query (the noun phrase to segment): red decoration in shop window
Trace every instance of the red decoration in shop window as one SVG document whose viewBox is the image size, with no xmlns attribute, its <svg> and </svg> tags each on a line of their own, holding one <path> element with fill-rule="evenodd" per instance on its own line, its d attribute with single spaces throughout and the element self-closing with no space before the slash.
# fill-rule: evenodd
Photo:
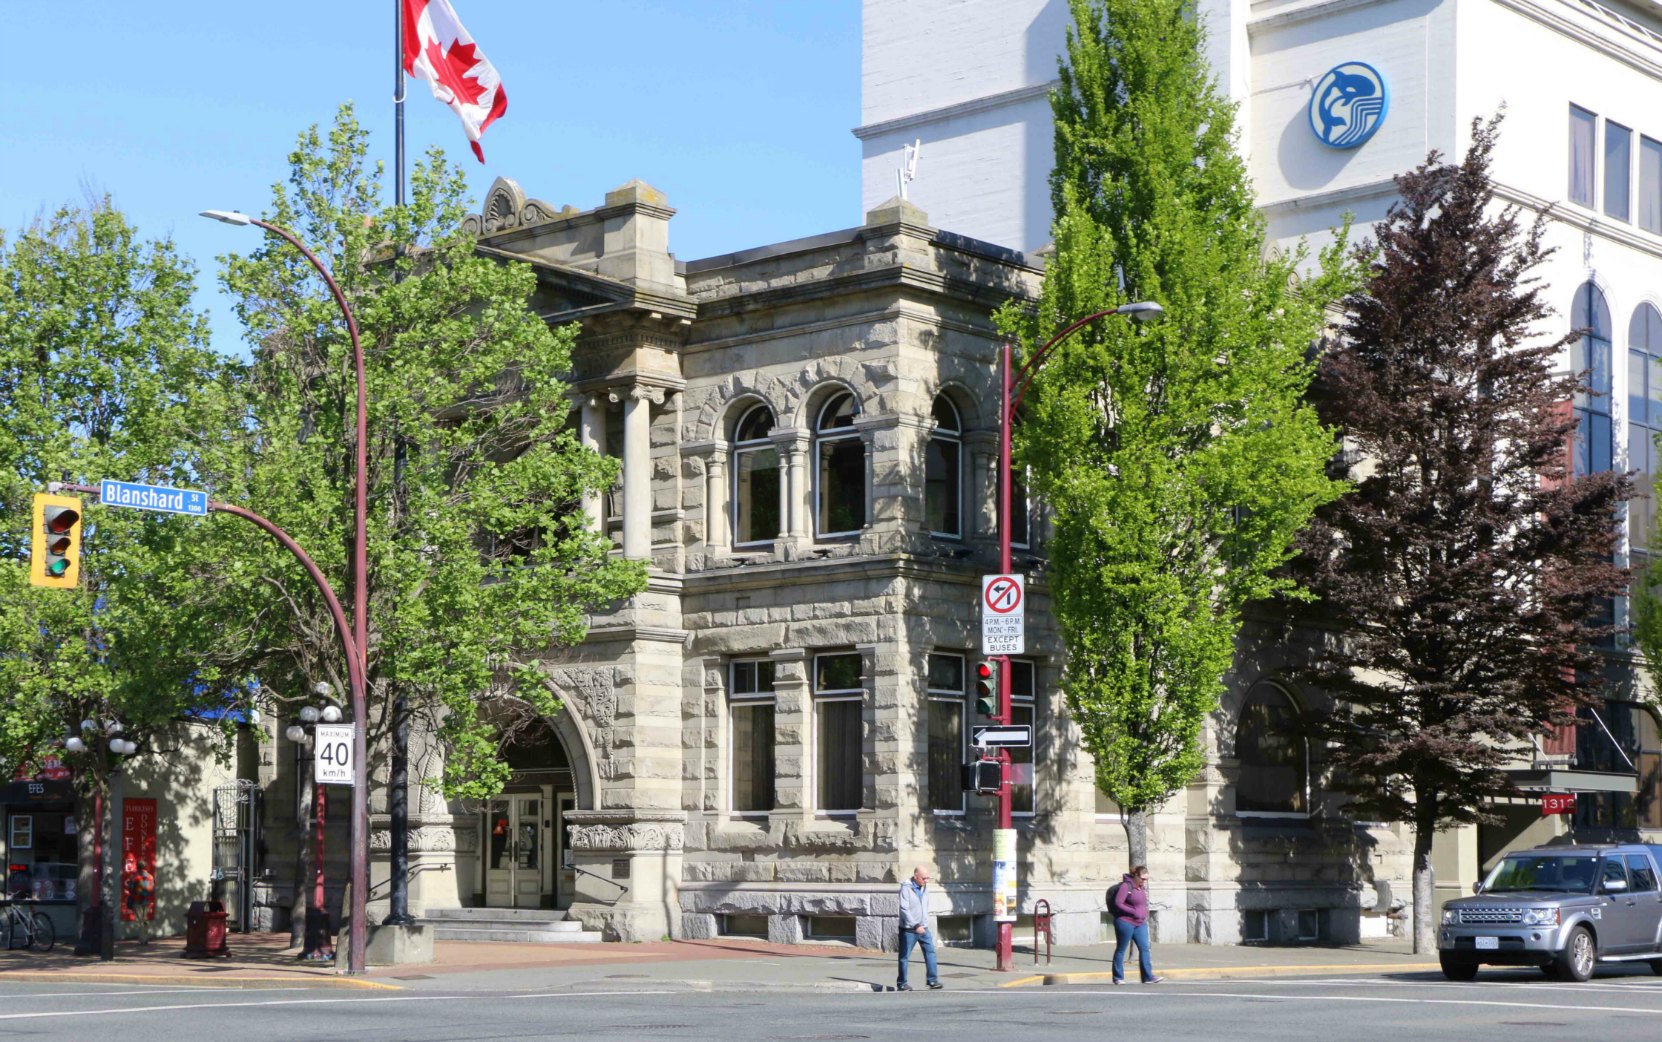
<svg viewBox="0 0 1662 1042">
<path fill-rule="evenodd" d="M 157 803 L 153 798 L 127 798 L 122 801 L 122 837 L 121 917 L 123 921 L 136 921 L 141 915 L 148 920 L 155 919 Z"/>
</svg>

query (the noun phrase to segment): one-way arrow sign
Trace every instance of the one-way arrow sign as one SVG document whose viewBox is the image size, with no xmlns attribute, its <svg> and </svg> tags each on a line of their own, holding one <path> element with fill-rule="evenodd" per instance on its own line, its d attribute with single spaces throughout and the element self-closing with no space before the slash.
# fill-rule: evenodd
<svg viewBox="0 0 1662 1042">
<path fill-rule="evenodd" d="M 1014 725 L 985 726 L 972 728 L 971 745 L 979 747 L 1031 747 L 1031 725 Z"/>
</svg>

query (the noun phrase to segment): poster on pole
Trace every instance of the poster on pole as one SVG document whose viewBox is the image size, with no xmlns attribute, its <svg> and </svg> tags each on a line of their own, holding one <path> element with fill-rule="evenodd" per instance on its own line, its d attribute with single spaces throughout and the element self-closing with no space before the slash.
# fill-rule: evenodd
<svg viewBox="0 0 1662 1042">
<path fill-rule="evenodd" d="M 1016 831 L 1012 829 L 994 829 L 993 889 L 993 909 L 995 922 L 1013 922 L 1017 921 L 1018 901 L 1016 860 Z"/>
<path fill-rule="evenodd" d="M 983 575 L 980 605 L 982 628 L 982 654 L 987 655 L 1019 655 L 1025 653 L 1025 611 L 1024 576 L 1019 574 Z"/>
<path fill-rule="evenodd" d="M 354 785 L 353 749 L 354 745 L 354 724 L 315 724 L 314 777 L 319 784 L 333 784 Z"/>
</svg>

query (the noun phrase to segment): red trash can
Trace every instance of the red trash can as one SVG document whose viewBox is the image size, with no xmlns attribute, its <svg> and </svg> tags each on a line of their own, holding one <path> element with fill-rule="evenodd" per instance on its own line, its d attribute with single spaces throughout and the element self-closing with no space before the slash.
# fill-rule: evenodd
<svg viewBox="0 0 1662 1042">
<path fill-rule="evenodd" d="M 196 901 L 191 904 L 187 912 L 186 946 L 182 956 L 191 958 L 227 957 L 231 954 L 227 945 L 227 916 L 221 901 Z"/>
</svg>

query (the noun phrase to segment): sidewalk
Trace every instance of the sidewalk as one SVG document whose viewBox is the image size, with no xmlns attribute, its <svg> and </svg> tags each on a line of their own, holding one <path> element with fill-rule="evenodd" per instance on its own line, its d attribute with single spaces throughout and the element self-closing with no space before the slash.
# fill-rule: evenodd
<svg viewBox="0 0 1662 1042">
<path fill-rule="evenodd" d="M 147 946 L 123 941 L 113 963 L 73 956 L 66 945 L 44 955 L 26 951 L 0 952 L 0 981 L 51 981 L 61 983 L 112 983 L 254 988 L 323 988 L 471 990 L 797 990 L 868 992 L 893 988 L 896 968 L 895 955 L 840 945 L 776 945 L 739 939 L 625 944 L 547 945 L 477 942 L 436 942 L 434 964 L 373 968 L 363 978 L 340 975 L 330 966 L 298 962 L 285 934 L 232 934 L 232 959 L 183 959 L 183 938 L 160 939 Z M 1390 940 L 1340 947 L 1274 947 L 1159 945 L 1155 949 L 1156 971 L 1173 979 L 1196 980 L 1298 975 L 1420 973 L 1437 970 L 1435 959 L 1413 956 L 1406 941 Z M 940 975 L 950 990 L 971 990 L 1105 982 L 1110 976 L 1112 946 L 1056 947 L 1051 963 L 1038 962 L 1018 943 L 1015 972 L 996 973 L 991 950 L 946 948 L 940 950 Z M 913 954 L 914 987 L 921 985 L 924 972 L 920 956 Z"/>
</svg>

